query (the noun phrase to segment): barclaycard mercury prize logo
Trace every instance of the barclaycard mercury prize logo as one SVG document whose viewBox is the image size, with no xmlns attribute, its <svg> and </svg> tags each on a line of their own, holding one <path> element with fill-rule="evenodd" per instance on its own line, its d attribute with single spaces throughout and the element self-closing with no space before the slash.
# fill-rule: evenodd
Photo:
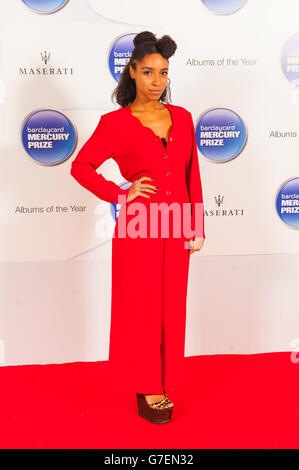
<svg viewBox="0 0 299 470">
<path fill-rule="evenodd" d="M 55 66 L 41 67 L 34 67 L 28 66 L 30 67 L 19 67 L 19 75 L 26 76 L 38 75 L 53 76 L 60 76 L 73 75 L 73 67 L 65 67 L 61 66 L 53 67 Z M 51 52 L 44 50 L 46 51 L 40 52 L 40 56 L 41 60 L 45 65 L 49 64 L 51 56 Z"/>
<path fill-rule="evenodd" d="M 67 116 L 60 112 L 53 109 L 40 109 L 33 112 L 26 116 L 22 124 L 21 131 L 21 137 L 23 146 L 26 152 L 34 162 L 45 166 L 56 165 L 62 163 L 72 155 L 77 143 L 77 132 L 73 124 Z"/>
<path fill-rule="evenodd" d="M 297 88 L 299 85 L 299 33 L 296 33 L 287 40 L 282 49 L 281 58 L 281 67 L 284 74 L 288 81 Z"/>
<path fill-rule="evenodd" d="M 73 75 L 74 71 L 73 67 L 55 67 L 51 66 L 53 67 L 20 67 L 19 70 L 19 75 L 55 75 L 59 76 L 64 75 Z M 49 51 L 42 51 L 44 52 L 40 52 L 40 57 L 42 62 L 46 65 L 50 62 L 51 54 Z"/>
<path fill-rule="evenodd" d="M 114 221 L 116 222 L 117 219 L 119 214 L 120 208 L 120 204 L 118 203 L 111 203 L 110 210 L 111 208 L 111 214 L 113 218 Z M 125 190 L 129 188 L 132 184 L 131 182 L 126 182 L 120 185 L 121 190 L 122 189 Z"/>
<path fill-rule="evenodd" d="M 222 15 L 234 13 L 244 6 L 247 2 L 247 0 L 202 0 L 202 3 L 212 12 L 218 14 L 222 14 Z"/>
<path fill-rule="evenodd" d="M 134 46 L 133 40 L 137 33 L 129 33 L 131 34 L 126 34 L 119 37 L 115 40 L 110 49 L 108 55 L 108 64 L 111 74 L 116 81 L 119 81 L 122 72 L 127 63 L 129 62 Z"/>
<path fill-rule="evenodd" d="M 55 13 L 61 9 L 67 4 L 69 0 L 22 0 L 22 3 L 32 11 L 36 13 L 47 14 Z"/>
<path fill-rule="evenodd" d="M 279 188 L 276 196 L 276 200 L 275 204 L 277 213 L 281 220 L 290 228 L 299 229 L 299 177 L 294 177 L 284 182 Z"/>
<path fill-rule="evenodd" d="M 224 162 L 229 161 L 238 156 L 243 150 L 246 144 L 248 132 L 244 122 L 240 116 L 235 112 L 226 108 L 213 108 L 203 113 L 199 118 L 195 128 L 196 139 L 200 152 L 211 161 L 218 162 Z"/>
</svg>

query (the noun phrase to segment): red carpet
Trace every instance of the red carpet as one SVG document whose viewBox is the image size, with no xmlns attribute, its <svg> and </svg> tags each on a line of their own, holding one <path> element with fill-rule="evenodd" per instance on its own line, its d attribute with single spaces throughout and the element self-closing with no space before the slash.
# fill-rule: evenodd
<svg viewBox="0 0 299 470">
<path fill-rule="evenodd" d="M 299 364 L 291 361 L 291 352 L 252 355 L 218 355 L 189 357 L 185 358 L 186 390 L 174 392 L 168 396 L 175 402 L 172 422 L 161 425 L 153 425 L 137 415 L 135 397 L 124 392 L 111 392 L 109 382 L 109 362 L 78 363 L 1 367 L 1 418 L 0 447 L 13 449 L 52 448 L 84 449 L 101 448 L 117 449 L 144 448 L 222 449 L 239 448 L 253 449 L 298 448 L 299 440 L 298 426 L 299 420 L 298 386 L 299 382 Z"/>
</svg>

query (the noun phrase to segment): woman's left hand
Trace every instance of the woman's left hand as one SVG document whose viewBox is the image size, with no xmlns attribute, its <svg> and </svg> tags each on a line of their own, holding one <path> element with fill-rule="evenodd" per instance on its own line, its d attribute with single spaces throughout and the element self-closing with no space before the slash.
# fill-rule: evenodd
<svg viewBox="0 0 299 470">
<path fill-rule="evenodd" d="M 199 237 L 189 240 L 189 242 L 193 242 L 193 246 L 192 249 L 189 249 L 189 254 L 191 254 L 197 251 L 200 251 L 201 247 L 202 248 L 205 238 L 203 237 Z"/>
</svg>

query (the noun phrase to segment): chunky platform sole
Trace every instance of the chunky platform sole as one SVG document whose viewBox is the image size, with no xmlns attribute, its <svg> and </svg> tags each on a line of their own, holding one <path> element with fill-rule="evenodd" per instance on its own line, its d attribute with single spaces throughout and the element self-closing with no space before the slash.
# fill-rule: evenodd
<svg viewBox="0 0 299 470">
<path fill-rule="evenodd" d="M 138 415 L 149 421 L 154 424 L 162 424 L 171 421 L 172 411 L 173 413 L 173 407 L 161 408 L 154 408 L 150 406 L 147 402 L 144 394 L 136 393 L 137 399 Z M 160 403 L 164 400 L 160 400 L 162 401 L 158 403 Z"/>
</svg>

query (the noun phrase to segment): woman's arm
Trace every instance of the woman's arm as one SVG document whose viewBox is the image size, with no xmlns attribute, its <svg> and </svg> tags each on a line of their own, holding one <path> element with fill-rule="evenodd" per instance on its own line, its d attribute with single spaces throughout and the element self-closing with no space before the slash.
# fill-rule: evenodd
<svg viewBox="0 0 299 470">
<path fill-rule="evenodd" d="M 102 174 L 98 174 L 96 170 L 102 163 L 114 155 L 114 137 L 104 115 L 103 115 L 93 133 L 80 150 L 72 163 L 70 173 L 83 187 L 90 191 L 96 196 L 105 201 L 112 203 L 118 203 L 118 195 L 125 195 L 127 198 L 127 191 L 123 190 L 115 183 L 104 178 Z"/>
<path fill-rule="evenodd" d="M 192 115 L 189 111 L 190 119 L 190 130 L 192 138 L 192 148 L 191 155 L 190 159 L 186 168 L 186 182 L 191 204 L 191 228 L 195 230 L 195 234 L 193 238 L 200 237 L 205 238 L 204 217 L 204 209 L 202 189 L 201 179 L 198 158 L 197 144 L 195 134 L 195 130 Z M 195 203 L 201 203 L 199 207 L 197 208 L 200 219 L 200 223 L 195 224 Z"/>
</svg>

